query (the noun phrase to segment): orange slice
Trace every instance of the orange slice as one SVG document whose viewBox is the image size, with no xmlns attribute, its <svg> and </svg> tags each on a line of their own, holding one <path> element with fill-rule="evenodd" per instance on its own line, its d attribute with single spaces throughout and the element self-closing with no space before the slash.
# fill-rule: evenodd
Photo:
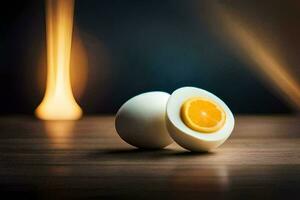
<svg viewBox="0 0 300 200">
<path fill-rule="evenodd" d="M 211 133 L 215 132 L 219 130 L 223 127 L 224 124 L 226 119 L 226 115 L 223 109 L 215 102 L 209 99 L 204 98 L 200 97 L 194 97 L 189 99 L 184 102 L 181 108 L 181 116 L 182 120 L 186 126 L 196 131 L 200 132 Z"/>
</svg>

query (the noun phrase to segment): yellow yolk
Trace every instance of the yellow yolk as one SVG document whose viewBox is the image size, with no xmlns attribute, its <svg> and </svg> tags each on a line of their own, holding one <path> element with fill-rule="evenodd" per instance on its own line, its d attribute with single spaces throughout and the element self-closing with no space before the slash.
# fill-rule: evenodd
<svg viewBox="0 0 300 200">
<path fill-rule="evenodd" d="M 199 97 L 194 97 L 189 99 L 184 102 L 181 108 L 181 118 L 185 125 L 190 128 L 196 131 L 200 132 L 211 133 L 215 132 L 219 130 L 223 127 L 224 124 L 226 119 L 226 115 L 223 109 L 215 102 L 211 100 L 205 98 Z"/>
</svg>

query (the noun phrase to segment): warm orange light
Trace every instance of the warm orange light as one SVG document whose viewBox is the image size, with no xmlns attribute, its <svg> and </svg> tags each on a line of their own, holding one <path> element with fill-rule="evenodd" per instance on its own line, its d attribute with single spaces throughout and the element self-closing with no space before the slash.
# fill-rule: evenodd
<svg viewBox="0 0 300 200">
<path fill-rule="evenodd" d="M 74 0 L 47 0 L 46 7 L 46 21 L 47 43 L 47 79 L 45 96 L 41 103 L 37 108 L 35 112 L 40 119 L 49 120 L 74 120 L 80 118 L 82 114 L 82 111 L 75 99 L 72 92 L 70 77 L 70 64 L 71 46 L 73 27 Z"/>
<path fill-rule="evenodd" d="M 50 145 L 53 146 L 55 148 L 68 148 L 72 147 L 73 143 L 74 134 L 75 122 L 73 121 L 67 120 L 69 121 L 59 120 L 52 120 L 50 121 L 46 121 L 43 123 L 48 139 L 49 137 Z"/>
<path fill-rule="evenodd" d="M 284 62 L 283 58 L 276 54 L 273 47 L 265 42 L 259 37 L 257 32 L 255 31 L 255 27 L 251 27 L 240 19 L 239 15 L 235 14 L 232 10 L 228 9 L 224 6 L 216 4 L 217 5 L 213 5 L 215 17 L 217 16 L 221 26 L 217 26 L 220 28 L 224 28 L 225 32 L 221 31 L 221 33 L 230 36 L 225 39 L 230 39 L 230 43 L 232 43 L 236 46 L 239 53 L 246 60 L 251 62 L 251 66 L 253 66 L 259 74 L 273 86 L 287 101 L 289 103 L 294 106 L 296 110 L 300 111 L 300 85 L 298 81 L 296 76 L 292 73 Z M 268 36 L 266 33 L 263 35 Z"/>
</svg>

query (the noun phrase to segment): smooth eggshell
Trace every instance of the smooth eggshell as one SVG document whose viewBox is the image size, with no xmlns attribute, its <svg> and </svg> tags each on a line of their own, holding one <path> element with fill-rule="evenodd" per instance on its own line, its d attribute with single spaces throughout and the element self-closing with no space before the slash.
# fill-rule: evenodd
<svg viewBox="0 0 300 200">
<path fill-rule="evenodd" d="M 116 130 L 119 135 L 123 140 L 132 145 L 136 147 L 143 148 L 149 148 L 154 149 L 163 148 L 172 143 L 172 140 L 168 133 L 166 126 L 165 114 L 167 101 L 170 95 L 164 92 L 148 92 L 136 96 L 130 99 L 122 105 L 118 112 L 116 116 L 115 123 Z"/>
</svg>

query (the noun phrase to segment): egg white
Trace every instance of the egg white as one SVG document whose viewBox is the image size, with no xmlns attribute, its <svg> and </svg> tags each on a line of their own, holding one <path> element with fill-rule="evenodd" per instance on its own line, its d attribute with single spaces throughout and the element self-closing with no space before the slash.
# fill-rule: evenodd
<svg viewBox="0 0 300 200">
<path fill-rule="evenodd" d="M 232 113 L 226 104 L 219 98 L 215 95 L 205 90 L 194 87 L 183 87 L 174 91 L 171 95 L 169 99 L 167 104 L 166 117 L 167 128 L 171 137 L 181 146 L 191 151 L 209 151 L 218 147 L 229 137 L 233 130 L 235 121 Z M 181 107 L 184 101 L 192 97 L 200 97 L 204 98 L 209 99 L 215 102 L 224 110 L 226 117 L 225 122 L 222 128 L 216 132 L 210 133 L 199 132 L 192 129 L 185 125 L 181 118 L 180 113 Z"/>
<path fill-rule="evenodd" d="M 166 126 L 165 114 L 167 102 L 170 95 L 164 92 L 155 91 L 153 92 L 149 92 L 143 93 L 133 97 L 124 103 L 119 110 L 116 115 L 115 123 L 115 127 L 117 132 L 122 139 L 129 144 L 139 148 L 158 149 L 163 148 L 167 146 L 173 142 L 172 138 L 169 135 Z"/>
</svg>

